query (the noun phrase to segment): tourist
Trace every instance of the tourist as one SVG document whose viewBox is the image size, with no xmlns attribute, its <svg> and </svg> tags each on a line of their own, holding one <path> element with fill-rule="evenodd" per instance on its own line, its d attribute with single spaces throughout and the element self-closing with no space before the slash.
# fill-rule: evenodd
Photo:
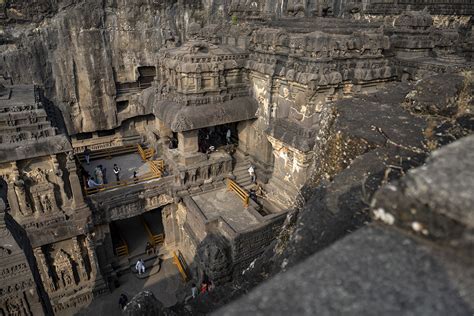
<svg viewBox="0 0 474 316">
<path fill-rule="evenodd" d="M 215 289 L 215 287 L 214 283 L 210 280 L 209 279 L 208 286 L 208 291 L 211 292 Z"/>
<path fill-rule="evenodd" d="M 100 166 L 97 166 L 94 171 L 94 174 L 96 178 L 96 182 L 100 185 L 102 185 L 104 183 L 102 170 L 101 170 Z"/>
<path fill-rule="evenodd" d="M 256 193 L 254 189 L 252 189 L 249 191 L 249 195 L 250 199 L 251 199 L 256 202 L 257 202 L 257 197 Z"/>
<path fill-rule="evenodd" d="M 90 188 L 95 188 L 101 185 L 99 185 L 99 184 L 94 181 L 90 176 L 87 181 L 87 186 Z"/>
<path fill-rule="evenodd" d="M 133 173 L 133 177 L 134 183 L 137 183 L 138 182 L 137 171 L 134 171 Z"/>
<path fill-rule="evenodd" d="M 117 183 L 118 182 L 120 182 L 120 173 L 121 169 L 116 165 L 118 164 L 114 164 L 113 171 L 115 175 Z"/>
<path fill-rule="evenodd" d="M 138 272 L 139 276 L 140 275 L 143 273 L 145 273 L 145 265 L 143 260 L 141 259 L 139 259 L 136 264 L 135 267 Z"/>
<path fill-rule="evenodd" d="M 147 242 L 146 245 L 145 251 L 147 255 L 153 254 L 154 252 L 154 247 L 149 243 L 151 242 Z"/>
<path fill-rule="evenodd" d="M 128 302 L 128 297 L 124 294 L 122 293 L 120 296 L 119 300 L 119 304 L 122 310 L 124 309 Z"/>
<path fill-rule="evenodd" d="M 84 152 L 83 152 L 85 160 L 86 160 L 87 165 L 91 164 L 90 163 L 90 156 L 91 152 L 86 145 Z"/>
<path fill-rule="evenodd" d="M 231 142 L 231 130 L 229 129 L 227 129 L 226 136 L 227 144 L 228 146 Z"/>
<path fill-rule="evenodd" d="M 261 185 L 257 183 L 254 187 L 253 190 L 255 191 L 256 197 L 260 198 L 264 198 L 265 192 L 264 192 L 262 187 Z"/>
<path fill-rule="evenodd" d="M 103 184 L 107 184 L 108 182 L 106 172 L 107 172 L 107 168 L 105 168 L 101 165 L 99 165 L 99 167 L 102 173 L 103 177 Z"/>
<path fill-rule="evenodd" d="M 198 291 L 198 290 L 195 283 L 193 283 L 192 286 L 191 290 L 191 294 L 193 299 L 197 297 Z"/>
<path fill-rule="evenodd" d="M 207 292 L 208 288 L 208 284 L 206 282 L 202 282 L 201 285 L 201 289 L 200 293 L 203 294 L 205 294 Z"/>
<path fill-rule="evenodd" d="M 207 159 L 209 159 L 210 154 L 215 151 L 215 147 L 213 146 L 211 146 L 207 149 L 206 154 Z"/>
<path fill-rule="evenodd" d="M 254 168 L 251 164 L 250 167 L 248 169 L 249 174 L 251 178 L 252 183 L 255 183 L 256 181 L 256 177 Z"/>
</svg>

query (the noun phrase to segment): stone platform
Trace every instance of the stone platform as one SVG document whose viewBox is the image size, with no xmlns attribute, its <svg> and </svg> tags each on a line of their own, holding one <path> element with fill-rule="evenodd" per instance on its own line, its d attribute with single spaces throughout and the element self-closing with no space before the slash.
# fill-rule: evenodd
<svg viewBox="0 0 474 316">
<path fill-rule="evenodd" d="M 211 220 L 215 218 L 221 217 L 236 231 L 241 231 L 259 223 L 260 222 L 253 213 L 244 207 L 241 199 L 233 192 L 225 188 L 193 196 L 192 198 L 207 219 Z"/>
<path fill-rule="evenodd" d="M 153 292 L 158 300 L 168 307 L 174 305 L 177 301 L 176 295 L 184 286 L 178 271 L 170 259 L 167 259 L 162 262 L 161 270 L 157 273 L 145 279 L 138 279 L 132 274 L 128 273 L 120 277 L 120 286 L 112 291 L 111 293 L 103 296 L 99 299 L 93 301 L 91 304 L 76 312 L 76 315 L 84 316 L 89 315 L 121 315 L 121 311 L 118 303 L 119 297 L 122 293 L 126 294 L 130 300 L 135 295 L 141 291 L 146 290 Z"/>
<path fill-rule="evenodd" d="M 106 170 L 106 178 L 107 182 L 116 182 L 115 176 L 113 172 L 113 167 L 116 163 L 120 169 L 120 179 L 124 180 L 133 178 L 133 172 L 136 171 L 138 177 L 139 177 L 151 171 L 148 164 L 142 161 L 141 156 L 137 153 L 131 153 L 127 154 L 118 156 L 114 156 L 110 159 L 103 159 L 91 160 L 89 165 L 82 163 L 83 168 L 92 176 L 94 176 L 94 170 L 97 166 L 102 165 Z"/>
</svg>

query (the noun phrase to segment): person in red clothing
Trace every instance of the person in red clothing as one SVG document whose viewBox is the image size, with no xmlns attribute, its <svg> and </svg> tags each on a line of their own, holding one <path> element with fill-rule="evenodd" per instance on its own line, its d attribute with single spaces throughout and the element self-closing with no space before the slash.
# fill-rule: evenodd
<svg viewBox="0 0 474 316">
<path fill-rule="evenodd" d="M 201 292 L 200 290 L 201 294 L 202 294 L 206 293 L 208 290 L 208 284 L 204 282 L 202 282 L 201 285 Z"/>
</svg>

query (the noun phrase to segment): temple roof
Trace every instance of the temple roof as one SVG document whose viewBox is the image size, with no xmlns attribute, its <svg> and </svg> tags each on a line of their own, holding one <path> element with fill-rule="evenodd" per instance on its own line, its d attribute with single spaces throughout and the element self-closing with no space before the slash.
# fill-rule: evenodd
<svg viewBox="0 0 474 316">
<path fill-rule="evenodd" d="M 176 69 L 179 72 L 189 72 L 212 71 L 216 67 L 227 69 L 231 69 L 243 66 L 248 56 L 246 52 L 237 47 L 224 45 L 217 45 L 201 40 L 193 40 L 188 42 L 187 42 L 180 47 L 164 50 L 162 53 L 162 63 L 168 68 Z"/>
<path fill-rule="evenodd" d="M 154 115 L 161 120 L 175 132 L 182 132 L 207 127 L 248 120 L 256 118 L 256 112 L 258 108 L 257 102 L 250 97 L 240 97 L 225 102 L 188 106 L 171 101 L 156 101 L 154 105 Z"/>
<path fill-rule="evenodd" d="M 65 135 L 58 135 L 56 128 L 52 126 L 47 114 L 41 103 L 35 96 L 35 87 L 32 85 L 15 85 L 11 86 L 7 86 L 7 94 L 0 98 L 0 163 L 25 159 L 54 154 L 60 152 L 65 152 L 71 150 L 70 144 Z"/>
</svg>

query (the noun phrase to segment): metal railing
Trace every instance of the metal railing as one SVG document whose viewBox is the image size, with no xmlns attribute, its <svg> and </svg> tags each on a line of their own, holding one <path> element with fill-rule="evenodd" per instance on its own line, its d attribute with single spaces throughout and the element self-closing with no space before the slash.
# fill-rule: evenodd
<svg viewBox="0 0 474 316">
<path fill-rule="evenodd" d="M 129 252 L 128 251 L 128 247 L 126 244 L 118 247 L 116 247 L 116 253 L 118 257 L 124 257 L 128 256 Z"/>
<path fill-rule="evenodd" d="M 87 186 L 84 188 L 86 195 L 89 195 L 118 188 L 127 186 L 151 180 L 160 178 L 162 176 L 159 176 L 153 172 L 149 172 L 145 174 L 134 178 L 123 180 L 112 182 L 105 184 L 100 185 L 96 187 L 88 188 Z M 84 182 L 87 184 L 87 181 Z"/>
<path fill-rule="evenodd" d="M 153 148 L 144 149 L 140 144 L 137 144 L 138 153 L 139 153 L 143 161 L 146 161 L 153 157 L 154 153 L 155 153 Z"/>
<path fill-rule="evenodd" d="M 155 247 L 156 246 L 164 243 L 164 235 L 162 234 L 153 234 L 151 231 L 151 230 L 143 217 L 141 217 L 142 223 L 144 225 L 150 244 Z"/>
<path fill-rule="evenodd" d="M 187 271 L 187 266 L 181 254 L 178 249 L 178 254 L 175 253 L 177 252 L 173 252 L 173 261 L 174 263 L 177 267 L 182 277 L 184 282 L 186 282 L 190 279 L 189 278 Z"/>
<path fill-rule="evenodd" d="M 227 179 L 227 190 L 229 191 L 233 191 L 238 195 L 240 199 L 242 199 L 244 207 L 247 208 L 249 205 L 249 194 L 234 181 L 230 179 Z"/>
</svg>

